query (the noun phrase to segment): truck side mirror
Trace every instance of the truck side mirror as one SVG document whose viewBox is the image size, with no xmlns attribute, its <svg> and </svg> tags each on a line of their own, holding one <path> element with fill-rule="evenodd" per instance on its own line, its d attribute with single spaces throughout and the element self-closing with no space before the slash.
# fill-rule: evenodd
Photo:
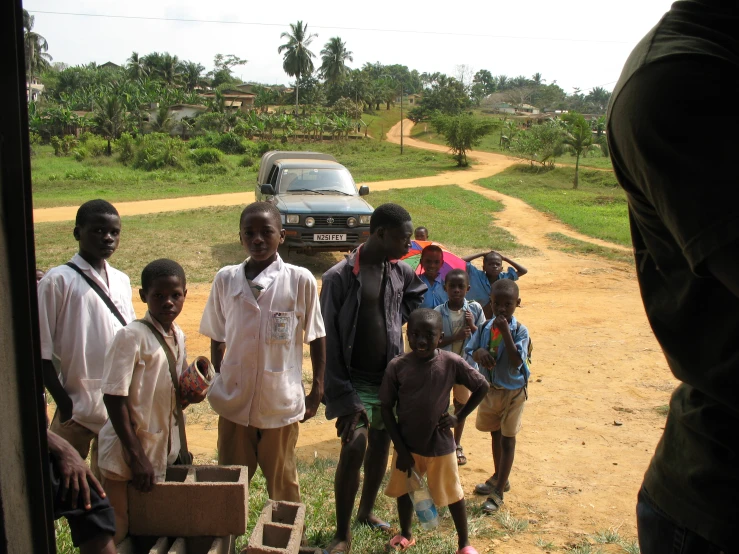
<svg viewBox="0 0 739 554">
<path fill-rule="evenodd" d="M 275 190 L 272 184 L 262 184 L 260 188 L 260 191 L 262 195 L 275 195 Z"/>
<path fill-rule="evenodd" d="M 365 196 L 369 194 L 370 192 L 369 187 L 365 185 L 364 185 L 359 188 L 359 195 L 361 196 Z"/>
</svg>

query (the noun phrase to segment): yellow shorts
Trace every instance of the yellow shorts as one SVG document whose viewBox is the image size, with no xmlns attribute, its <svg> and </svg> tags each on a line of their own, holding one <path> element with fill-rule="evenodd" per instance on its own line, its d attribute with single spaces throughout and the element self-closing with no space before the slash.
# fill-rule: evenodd
<svg viewBox="0 0 739 554">
<path fill-rule="evenodd" d="M 415 463 L 414 469 L 421 476 L 428 475 L 427 483 L 432 499 L 437 507 L 447 506 L 464 499 L 464 493 L 459 478 L 456 454 L 453 452 L 446 455 L 435 457 L 428 457 L 412 454 Z M 407 473 L 400 471 L 396 468 L 397 451 L 393 450 L 390 479 L 385 490 L 386 495 L 393 498 L 398 498 L 408 493 L 407 480 Z"/>
<path fill-rule="evenodd" d="M 526 396 L 524 388 L 512 390 L 491 388 L 477 409 L 476 429 L 485 432 L 492 432 L 500 430 L 504 437 L 514 437 L 522 428 L 522 417 Z"/>
</svg>

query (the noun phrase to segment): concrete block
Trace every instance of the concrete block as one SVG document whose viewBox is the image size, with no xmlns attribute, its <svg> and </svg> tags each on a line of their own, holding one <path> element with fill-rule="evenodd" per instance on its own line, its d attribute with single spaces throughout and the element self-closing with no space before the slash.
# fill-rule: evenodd
<svg viewBox="0 0 739 554">
<path fill-rule="evenodd" d="M 160 537 L 151 548 L 136 546 L 136 540 L 129 537 L 117 546 L 117 554 L 235 554 L 235 538 L 232 534 L 225 537 L 199 537 L 177 538 Z M 152 545 L 153 538 L 148 541 L 141 541 Z"/>
<path fill-rule="evenodd" d="M 220 537 L 245 534 L 248 516 L 248 472 L 245 466 L 171 466 L 167 468 L 166 481 L 156 484 L 149 493 L 139 492 L 129 485 L 128 490 L 129 514 L 129 534 L 139 536 L 178 537 Z"/>
<path fill-rule="evenodd" d="M 302 534 L 305 523 L 305 508 L 304 504 L 269 500 L 265 506 L 250 538 L 247 549 L 243 550 L 241 554 L 299 554 Z"/>
</svg>

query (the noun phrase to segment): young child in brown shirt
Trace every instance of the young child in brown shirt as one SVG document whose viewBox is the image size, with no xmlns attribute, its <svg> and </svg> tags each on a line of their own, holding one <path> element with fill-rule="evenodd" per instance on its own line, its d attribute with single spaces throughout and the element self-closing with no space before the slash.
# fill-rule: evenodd
<svg viewBox="0 0 739 554">
<path fill-rule="evenodd" d="M 485 396 L 489 387 L 485 378 L 457 355 L 437 348 L 443 336 L 441 314 L 431 309 L 418 309 L 411 314 L 408 324 L 408 335 L 411 352 L 395 358 L 388 364 L 380 392 L 383 420 L 394 445 L 391 477 L 384 494 L 397 499 L 401 532 L 388 543 L 388 548 L 404 550 L 415 543 L 411 533 L 413 506 L 408 492 L 407 477 L 413 467 L 421 477 L 428 472 L 428 488 L 437 507 L 448 506 L 458 533 L 459 554 L 478 554 L 469 543 L 464 495 L 459 479 L 455 452 L 456 444 L 451 429 L 477 407 Z M 462 384 L 473 393 L 466 404 L 455 416 L 448 413 L 450 392 L 455 384 Z"/>
</svg>

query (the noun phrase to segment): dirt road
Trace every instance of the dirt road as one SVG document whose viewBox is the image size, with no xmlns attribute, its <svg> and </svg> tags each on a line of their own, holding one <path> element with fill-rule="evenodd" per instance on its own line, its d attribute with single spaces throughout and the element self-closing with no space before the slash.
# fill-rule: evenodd
<svg viewBox="0 0 739 554">
<path fill-rule="evenodd" d="M 530 273 L 520 280 L 522 304 L 516 316 L 529 327 L 534 345 L 531 383 L 511 481 L 512 489 L 506 496 L 506 506 L 516 518 L 529 520 L 528 530 L 495 540 L 473 539 L 480 552 L 541 553 L 537 539 L 563 547 L 601 530 L 616 528 L 622 537 L 636 537 L 634 507 L 639 484 L 664 425 L 664 417 L 657 409 L 666 404 L 675 383 L 647 322 L 632 267 L 599 259 L 568 255 L 550 248 L 544 235 L 556 231 L 584 240 L 602 243 L 579 235 L 520 201 L 472 184 L 473 180 L 496 173 L 516 162 L 498 154 L 474 152 L 469 155 L 479 162 L 468 172 L 457 172 L 433 177 L 371 184 L 376 189 L 454 184 L 503 202 L 506 210 L 495 214 L 497 224 L 512 233 L 520 243 L 537 248 L 537 254 L 520 259 Z M 473 501 L 472 488 L 492 474 L 491 440 L 469 424 L 463 442 L 470 463 L 459 471 L 469 500 Z M 300 456 L 311 460 L 315 455 L 337 457 L 339 448 L 333 423 L 319 417 L 303 425 L 298 446 Z M 183 314 L 178 321 L 188 337 L 189 355 L 209 354 L 209 341 L 196 332 L 209 289 L 207 285 L 191 285 Z M 189 415 L 188 431 L 189 445 L 200 461 L 211 459 L 216 454 L 216 417 L 203 405 Z M 406 144 L 438 151 L 445 148 L 406 138 Z M 178 199 L 161 201 L 166 211 L 177 204 Z M 398 129 L 392 128 L 387 139 L 399 141 Z"/>
</svg>

